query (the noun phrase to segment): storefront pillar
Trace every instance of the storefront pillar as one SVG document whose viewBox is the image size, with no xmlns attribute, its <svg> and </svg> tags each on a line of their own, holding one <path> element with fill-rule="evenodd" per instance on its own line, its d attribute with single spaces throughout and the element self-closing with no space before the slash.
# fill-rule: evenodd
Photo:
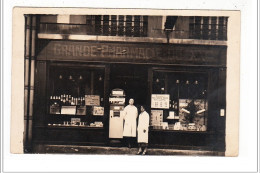
<svg viewBox="0 0 260 173">
<path fill-rule="evenodd" d="M 34 94 L 34 83 L 35 63 L 35 48 L 36 28 L 36 16 L 27 15 L 25 18 L 26 20 L 26 24 L 25 51 L 25 77 L 24 96 L 25 102 L 24 100 L 25 107 L 24 111 L 25 115 L 24 120 L 25 127 L 24 138 L 24 148 L 25 152 L 30 152 L 31 150 L 32 134 L 32 125 Z"/>
</svg>

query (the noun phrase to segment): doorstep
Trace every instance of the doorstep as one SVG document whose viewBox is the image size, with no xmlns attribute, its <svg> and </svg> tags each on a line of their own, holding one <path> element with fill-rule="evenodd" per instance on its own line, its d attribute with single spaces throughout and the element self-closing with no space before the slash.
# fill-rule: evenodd
<svg viewBox="0 0 260 173">
<path fill-rule="evenodd" d="M 102 155 L 134 155 L 138 152 L 138 148 L 117 147 L 94 146 L 88 146 L 68 145 L 45 145 L 39 144 L 41 145 L 36 145 L 34 149 L 35 153 L 61 154 L 90 154 L 97 155 L 95 154 Z M 223 152 L 215 151 L 195 150 L 184 150 L 168 149 L 148 148 L 147 153 L 147 155 L 177 155 L 182 156 L 180 155 L 193 156 L 223 156 L 226 154 Z"/>
</svg>

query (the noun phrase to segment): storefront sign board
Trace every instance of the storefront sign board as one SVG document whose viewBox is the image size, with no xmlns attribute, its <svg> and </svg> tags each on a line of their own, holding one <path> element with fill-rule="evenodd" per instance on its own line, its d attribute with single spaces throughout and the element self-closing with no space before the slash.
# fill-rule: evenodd
<svg viewBox="0 0 260 173">
<path fill-rule="evenodd" d="M 39 44 L 41 48 L 37 56 L 37 60 L 71 60 L 94 61 L 101 61 L 124 62 L 139 62 L 160 63 L 183 64 L 213 65 L 226 65 L 226 46 L 216 46 L 194 45 L 166 44 L 148 44 L 120 43 L 93 42 L 73 41 L 49 41 L 41 40 Z"/>
</svg>

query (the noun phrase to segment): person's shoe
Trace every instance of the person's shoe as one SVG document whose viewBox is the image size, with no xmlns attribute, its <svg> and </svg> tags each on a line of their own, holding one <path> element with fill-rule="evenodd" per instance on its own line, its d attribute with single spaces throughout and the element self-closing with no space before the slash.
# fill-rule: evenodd
<svg viewBox="0 0 260 173">
<path fill-rule="evenodd" d="M 137 155 L 140 155 L 142 152 L 143 151 L 138 151 Z"/>
<path fill-rule="evenodd" d="M 145 150 L 142 154 L 142 155 L 146 155 L 146 154 Z"/>
</svg>

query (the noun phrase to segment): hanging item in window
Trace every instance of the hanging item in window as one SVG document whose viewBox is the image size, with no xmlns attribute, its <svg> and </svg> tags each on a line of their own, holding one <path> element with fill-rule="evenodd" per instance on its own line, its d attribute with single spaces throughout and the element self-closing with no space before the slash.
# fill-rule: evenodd
<svg viewBox="0 0 260 173">
<path fill-rule="evenodd" d="M 165 109 L 169 109 L 169 103 L 170 95 L 168 94 L 152 94 L 151 99 L 151 108 Z"/>
</svg>

